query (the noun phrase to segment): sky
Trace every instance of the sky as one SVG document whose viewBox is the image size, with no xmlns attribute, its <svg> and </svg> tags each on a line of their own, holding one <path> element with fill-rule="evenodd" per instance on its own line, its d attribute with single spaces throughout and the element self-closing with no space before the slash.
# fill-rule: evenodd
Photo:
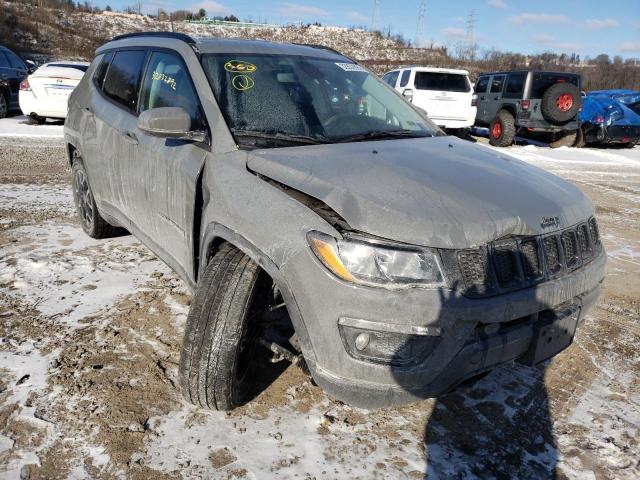
<svg viewBox="0 0 640 480">
<path fill-rule="evenodd" d="M 452 0 L 444 1 L 426 0 L 424 38 L 426 42 L 453 47 L 466 40 L 466 29 L 470 11 L 475 10 L 474 38 L 481 51 L 493 49 L 529 54 L 551 51 L 558 53 L 576 53 L 583 57 L 601 54 L 619 55 L 625 58 L 640 57 L 640 0 Z M 324 25 L 357 26 L 371 27 L 374 0 L 300 0 L 278 1 L 256 0 L 195 0 L 191 1 L 150 0 L 142 2 L 144 12 L 155 12 L 159 7 L 168 10 L 186 9 L 196 11 L 203 7 L 209 16 L 234 14 L 242 20 L 273 23 L 318 22 Z M 378 0 L 379 6 L 376 29 L 386 30 L 389 26 L 394 34 L 400 34 L 413 41 L 417 33 L 420 0 L 408 0 L 402 1 Z M 103 8 L 108 4 L 114 9 L 121 9 L 136 2 L 129 0 L 92 0 L 92 4 Z"/>
</svg>

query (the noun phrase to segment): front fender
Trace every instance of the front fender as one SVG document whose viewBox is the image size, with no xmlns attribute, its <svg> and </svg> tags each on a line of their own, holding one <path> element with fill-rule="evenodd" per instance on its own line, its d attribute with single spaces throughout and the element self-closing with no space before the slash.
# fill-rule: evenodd
<svg viewBox="0 0 640 480">
<path fill-rule="evenodd" d="M 313 372 L 315 367 L 316 357 L 307 329 L 292 291 L 283 274 L 272 259 L 243 236 L 221 224 L 215 222 L 208 225 L 205 229 L 201 246 L 199 266 L 199 272 L 203 272 L 207 265 L 210 258 L 209 253 L 216 242 L 221 240 L 229 242 L 251 258 L 255 262 L 271 277 L 283 296 L 290 317 L 301 346 L 305 360 Z"/>
</svg>

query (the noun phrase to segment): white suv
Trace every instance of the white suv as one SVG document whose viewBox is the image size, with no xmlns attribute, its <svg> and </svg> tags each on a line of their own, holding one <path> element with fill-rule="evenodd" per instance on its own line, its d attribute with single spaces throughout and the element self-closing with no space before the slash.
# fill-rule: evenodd
<svg viewBox="0 0 640 480">
<path fill-rule="evenodd" d="M 446 129 L 461 129 L 470 128 L 474 123 L 477 110 L 473 88 L 468 76 L 468 71 L 464 70 L 412 66 L 414 67 L 405 67 L 390 71 L 383 76 L 383 80 L 402 94 L 406 99 L 427 112 L 429 117 L 439 126 Z"/>
</svg>

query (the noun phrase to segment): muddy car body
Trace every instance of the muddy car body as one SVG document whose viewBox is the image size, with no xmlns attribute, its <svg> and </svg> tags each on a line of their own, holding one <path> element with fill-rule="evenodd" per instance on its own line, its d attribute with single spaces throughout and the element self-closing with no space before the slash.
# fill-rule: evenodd
<svg viewBox="0 0 640 480">
<path fill-rule="evenodd" d="M 229 409 L 245 401 L 245 358 L 269 347 L 287 359 L 303 359 L 316 382 L 336 398 L 365 407 L 391 405 L 442 394 L 464 381 L 508 361 L 540 362 L 568 346 L 578 323 L 599 295 L 606 259 L 597 231 L 592 204 L 578 188 L 549 173 L 488 149 L 444 135 L 423 115 L 372 74 L 336 52 L 324 48 L 253 41 L 219 40 L 198 41 L 177 34 L 139 34 L 115 40 L 100 48 L 86 76 L 70 98 L 65 134 L 74 174 L 74 194 L 85 230 L 94 237 L 112 234 L 114 226 L 126 227 L 195 289 L 181 360 L 182 389 L 189 401 L 212 408 Z M 268 334 L 268 313 L 285 306 L 294 330 L 279 340 Z M 140 92 L 115 100 L 105 93 L 113 67 L 121 78 L 131 78 Z M 170 87 L 158 108 L 144 109 L 155 81 Z M 127 65 L 138 64 L 140 72 L 121 72 L 113 61 L 127 51 Z M 173 55 L 181 67 L 169 67 L 153 59 L 158 52 Z M 322 127 L 321 133 L 301 134 L 300 125 Z M 194 91 L 171 100 L 186 82 Z M 188 112 L 187 96 L 197 104 Z"/>
</svg>

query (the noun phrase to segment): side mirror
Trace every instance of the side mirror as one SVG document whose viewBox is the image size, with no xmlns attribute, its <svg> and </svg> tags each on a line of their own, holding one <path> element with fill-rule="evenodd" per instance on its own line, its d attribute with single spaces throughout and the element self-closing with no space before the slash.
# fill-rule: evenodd
<svg viewBox="0 0 640 480">
<path fill-rule="evenodd" d="M 31 60 L 25 60 L 26 67 L 29 74 L 33 73 L 38 68 L 36 63 Z"/>
<path fill-rule="evenodd" d="M 411 89 L 404 89 L 402 93 L 402 95 L 408 102 L 412 102 L 413 98 L 413 90 Z"/>
<path fill-rule="evenodd" d="M 137 125 L 140 130 L 149 135 L 157 137 L 179 139 L 199 142 L 203 142 L 206 138 L 206 132 L 202 131 L 191 131 L 191 117 L 183 107 L 162 107 L 160 108 L 155 108 L 142 112 L 139 116 Z"/>
</svg>

